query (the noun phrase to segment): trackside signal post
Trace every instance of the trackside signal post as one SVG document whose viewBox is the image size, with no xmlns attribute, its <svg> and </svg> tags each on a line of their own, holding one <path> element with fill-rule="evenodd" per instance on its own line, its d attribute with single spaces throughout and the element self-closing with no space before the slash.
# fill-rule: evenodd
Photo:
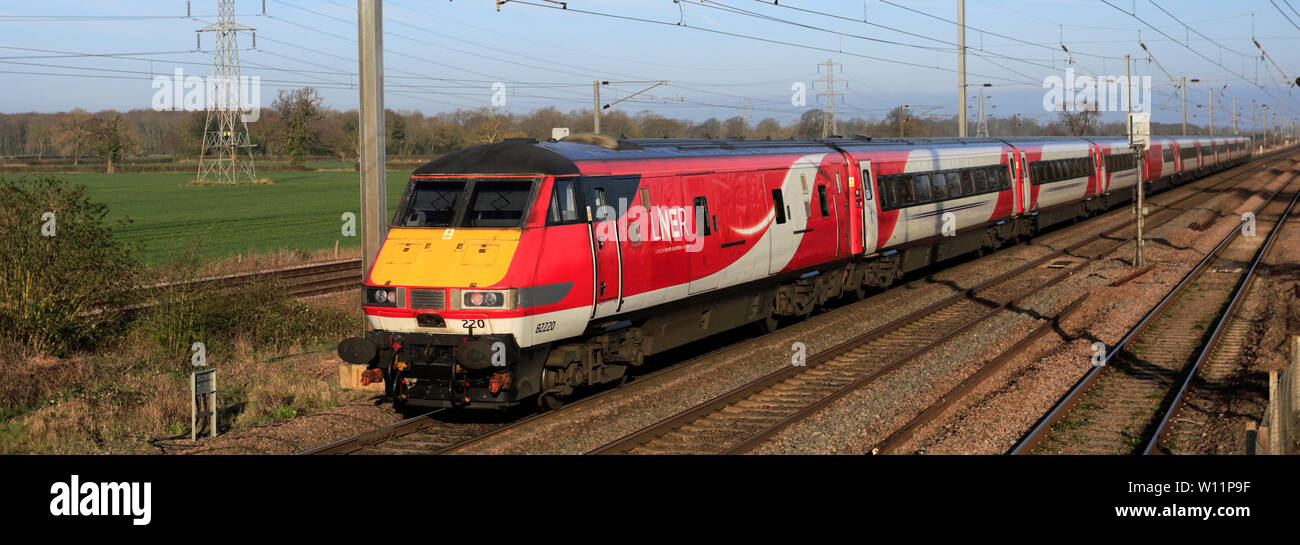
<svg viewBox="0 0 1300 545">
<path fill-rule="evenodd" d="M 1135 163 L 1137 167 L 1135 190 L 1137 194 L 1136 203 L 1136 243 L 1134 267 L 1144 267 L 1144 219 L 1146 213 L 1144 199 L 1145 151 L 1149 145 L 1150 135 L 1150 113 L 1129 113 L 1128 118 L 1129 136 L 1130 146 L 1137 157 Z"/>
<path fill-rule="evenodd" d="M 190 381 L 191 393 L 191 441 L 197 441 L 199 424 L 204 419 L 208 420 L 208 437 L 216 437 L 217 431 L 216 368 L 192 372 Z"/>
<path fill-rule="evenodd" d="M 382 5 L 382 0 L 358 0 L 358 28 L 360 100 L 359 105 L 359 151 L 363 265 L 363 275 L 370 270 L 386 232 L 387 223 L 384 111 Z"/>
<path fill-rule="evenodd" d="M 1125 55 L 1126 73 L 1124 89 L 1126 94 L 1124 102 L 1127 110 L 1127 126 L 1130 146 L 1136 155 L 1134 163 L 1137 167 L 1135 189 L 1136 193 L 1135 204 L 1136 228 L 1134 268 L 1144 267 L 1144 229 L 1145 207 L 1144 199 L 1145 149 L 1149 146 L 1150 136 L 1150 113 L 1132 113 L 1132 92 L 1131 60 L 1129 55 Z M 1184 136 L 1185 134 L 1185 108 L 1184 110 Z M 1184 98 L 1186 88 L 1184 83 Z"/>
</svg>

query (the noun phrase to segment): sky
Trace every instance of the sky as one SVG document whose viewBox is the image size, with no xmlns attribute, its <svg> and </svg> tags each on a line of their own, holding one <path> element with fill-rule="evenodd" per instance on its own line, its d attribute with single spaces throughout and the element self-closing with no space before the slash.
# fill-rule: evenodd
<svg viewBox="0 0 1300 545">
<path fill-rule="evenodd" d="M 497 10 L 494 0 L 384 0 L 386 108 L 431 113 L 493 106 L 494 84 L 505 84 L 503 110 L 519 113 L 550 105 L 564 111 L 592 108 L 592 80 L 669 82 L 613 106 L 632 114 L 647 109 L 666 116 L 699 120 L 747 115 L 752 123 L 769 116 L 785 122 L 825 103 L 827 61 L 834 63 L 837 115 L 878 119 L 902 103 L 916 111 L 949 116 L 957 112 L 956 0 L 782 0 L 777 7 L 768 0 L 570 0 L 566 9 L 548 0 L 510 0 Z M 1067 73 L 1123 76 L 1125 53 L 1134 56 L 1133 75 L 1152 77 L 1153 121 L 1178 122 L 1182 111 L 1171 77 L 1200 79 L 1188 86 L 1189 122 L 1206 124 L 1211 88 L 1216 97 L 1216 126 L 1230 126 L 1233 97 L 1247 127 L 1252 100 L 1300 118 L 1300 95 L 1282 80 L 1299 78 L 1300 0 L 966 0 L 969 97 L 984 90 L 991 114 L 1006 118 L 1013 113 L 1044 121 L 1056 116 L 1043 108 L 1044 78 Z M 150 108 L 154 97 L 153 76 L 182 69 L 186 75 L 206 76 L 211 70 L 213 39 L 209 32 L 196 44 L 196 30 L 215 21 L 217 0 L 44 0 L 40 2 L 0 0 L 0 113 Z M 260 105 L 269 106 L 280 89 L 316 86 L 328 107 L 345 110 L 357 108 L 356 4 L 348 0 L 264 0 L 236 0 L 238 22 L 257 30 L 239 37 L 242 74 L 261 77 Z M 650 84 L 616 82 L 602 88 L 602 104 L 626 98 Z M 798 82 L 807 90 L 804 106 L 792 103 Z M 1253 35 L 1278 66 L 1261 59 Z M 1103 117 L 1119 121 L 1121 112 Z"/>
</svg>

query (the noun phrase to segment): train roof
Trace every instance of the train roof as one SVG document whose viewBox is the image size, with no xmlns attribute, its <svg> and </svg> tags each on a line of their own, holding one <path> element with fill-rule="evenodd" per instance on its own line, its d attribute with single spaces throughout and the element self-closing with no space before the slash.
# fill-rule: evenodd
<svg viewBox="0 0 1300 545">
<path fill-rule="evenodd" d="M 973 138 L 944 137 L 934 138 L 876 138 L 864 136 L 811 139 L 774 139 L 654 138 L 620 139 L 599 135 L 576 135 L 562 140 L 539 141 L 529 138 L 508 139 L 502 142 L 477 145 L 444 155 L 419 167 L 414 175 L 445 174 L 527 174 L 572 175 L 581 173 L 578 162 L 760 155 L 788 153 L 792 154 L 825 152 L 837 149 L 848 151 L 913 147 L 929 148 L 1001 145 L 1027 143 L 1112 142 L 1123 137 L 1033 137 Z M 1198 137 L 1156 137 L 1161 139 L 1192 140 Z"/>
</svg>

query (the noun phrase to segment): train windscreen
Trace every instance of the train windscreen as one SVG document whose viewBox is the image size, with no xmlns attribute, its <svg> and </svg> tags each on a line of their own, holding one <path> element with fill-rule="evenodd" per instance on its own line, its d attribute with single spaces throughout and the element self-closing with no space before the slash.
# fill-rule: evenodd
<svg viewBox="0 0 1300 545">
<path fill-rule="evenodd" d="M 535 180 L 415 180 L 394 223 L 396 227 L 464 228 L 479 227 L 521 227 L 525 219 Z"/>
</svg>

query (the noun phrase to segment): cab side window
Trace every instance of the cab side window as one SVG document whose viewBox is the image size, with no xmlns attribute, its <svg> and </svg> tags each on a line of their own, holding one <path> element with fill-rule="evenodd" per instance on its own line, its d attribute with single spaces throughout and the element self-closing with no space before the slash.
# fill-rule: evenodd
<svg viewBox="0 0 1300 545">
<path fill-rule="evenodd" d="M 577 192 L 574 179 L 556 179 L 553 184 L 547 219 L 548 225 L 557 225 L 580 221 L 578 211 Z"/>
</svg>

